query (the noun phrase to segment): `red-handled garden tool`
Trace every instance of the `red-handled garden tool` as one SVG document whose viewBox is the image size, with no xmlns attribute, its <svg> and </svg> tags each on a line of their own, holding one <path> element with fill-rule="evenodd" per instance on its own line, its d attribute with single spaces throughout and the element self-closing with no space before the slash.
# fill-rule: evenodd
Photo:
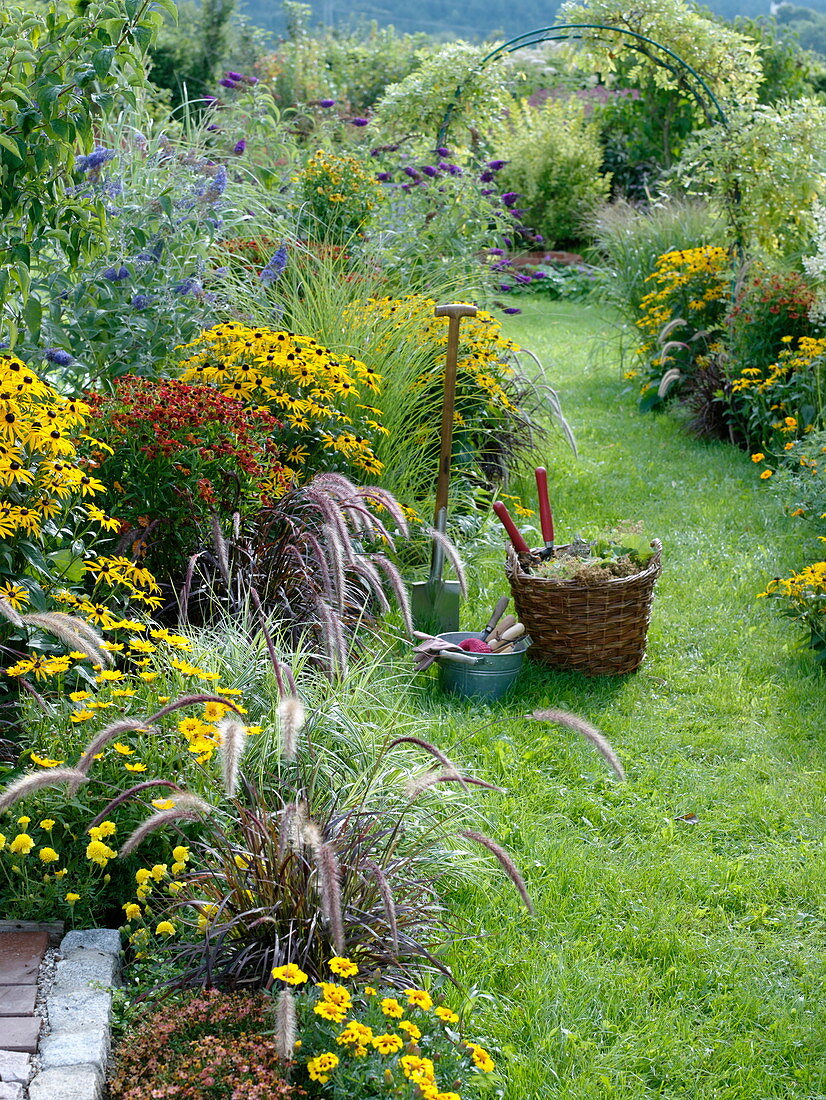
<svg viewBox="0 0 826 1100">
<path fill-rule="evenodd" d="M 538 552 L 540 559 L 546 560 L 553 557 L 555 548 L 554 539 L 554 529 L 553 516 L 549 499 L 547 481 L 547 470 L 543 467 L 538 467 L 535 471 L 536 482 L 537 486 L 541 528 L 544 542 L 544 549 Z"/>
<path fill-rule="evenodd" d="M 507 508 L 500 500 L 493 504 L 493 509 L 505 528 L 517 553 L 523 553 L 530 554 L 530 549 L 524 538 L 517 528 L 509 514 Z"/>
</svg>

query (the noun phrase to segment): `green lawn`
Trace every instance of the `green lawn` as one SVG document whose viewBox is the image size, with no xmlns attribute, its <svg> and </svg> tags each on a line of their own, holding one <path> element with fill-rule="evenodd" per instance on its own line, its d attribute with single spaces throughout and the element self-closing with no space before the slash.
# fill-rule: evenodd
<svg viewBox="0 0 826 1100">
<path fill-rule="evenodd" d="M 594 306 L 529 301 L 507 331 L 546 361 L 580 445 L 578 460 L 556 442 L 546 456 L 559 539 L 626 520 L 638 520 L 665 546 L 645 664 L 627 678 L 590 678 L 532 667 L 513 696 L 488 709 L 445 697 L 428 680 L 418 691 L 428 736 L 510 793 L 484 795 L 490 829 L 516 856 L 536 903 L 536 918 L 524 914 L 511 888 L 488 881 L 449 899 L 462 930 L 449 957 L 462 983 L 494 996 L 477 1002 L 475 1021 L 507 1058 L 507 1098 L 676 1097 L 706 1100 L 826 1097 L 826 871 L 824 867 L 826 752 L 822 679 L 788 623 L 755 595 L 771 577 L 801 563 L 807 547 L 761 482 L 748 456 L 727 445 L 693 440 L 668 415 L 641 415 L 611 353 L 608 319 Z M 521 718 L 531 708 L 551 705 L 575 711 L 602 728 L 621 755 L 629 776 L 624 785 L 610 779 L 602 762 L 574 733 Z M 501 546 L 490 540 L 474 556 L 475 589 L 463 617 L 469 628 L 481 622 L 505 586 Z M 696 813 L 696 825 L 679 819 Z"/>
</svg>

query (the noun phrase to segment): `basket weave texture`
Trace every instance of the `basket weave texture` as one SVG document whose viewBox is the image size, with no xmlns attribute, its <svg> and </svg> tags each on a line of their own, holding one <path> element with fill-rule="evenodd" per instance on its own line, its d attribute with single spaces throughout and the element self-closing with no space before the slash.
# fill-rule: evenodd
<svg viewBox="0 0 826 1100">
<path fill-rule="evenodd" d="M 533 659 L 551 665 L 578 670 L 588 674 L 624 674 L 634 671 L 643 661 L 655 583 L 661 571 L 661 543 L 655 539 L 651 544 L 655 552 L 646 568 L 640 573 L 625 578 L 611 578 L 597 585 L 587 585 L 571 580 L 538 577 L 524 572 L 513 549 L 509 547 L 505 570 L 509 581 L 518 617 L 533 640 L 527 655 Z"/>
</svg>

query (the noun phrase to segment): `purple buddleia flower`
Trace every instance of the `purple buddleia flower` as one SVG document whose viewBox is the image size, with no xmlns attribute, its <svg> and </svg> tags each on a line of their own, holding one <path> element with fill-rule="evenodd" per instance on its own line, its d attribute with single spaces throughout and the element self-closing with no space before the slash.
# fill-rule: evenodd
<svg viewBox="0 0 826 1100">
<path fill-rule="evenodd" d="M 218 277 L 223 277 L 229 274 L 229 268 L 226 266 L 221 266 L 213 269 L 212 275 Z"/>
<path fill-rule="evenodd" d="M 437 155 L 444 158 L 450 155 L 450 149 L 443 147 L 437 147 L 435 151 Z"/>
<path fill-rule="evenodd" d="M 203 193 L 203 199 L 207 202 L 213 202 L 218 200 L 224 192 L 227 184 L 227 175 L 226 168 L 222 165 L 218 169 L 207 187 Z"/>
<path fill-rule="evenodd" d="M 85 156 L 77 156 L 75 163 L 75 168 L 80 171 L 95 171 L 99 169 L 106 163 L 114 159 L 117 154 L 115 150 L 102 147 L 96 147 L 93 152 Z"/>
<path fill-rule="evenodd" d="M 124 190 L 122 182 L 120 178 L 108 181 L 103 185 L 103 190 L 106 195 L 113 198 L 122 195 Z"/>
<path fill-rule="evenodd" d="M 376 174 L 376 179 L 381 182 L 390 182 L 392 178 L 391 174 L 387 172 L 380 172 Z"/>
<path fill-rule="evenodd" d="M 150 304 L 150 298 L 145 294 L 136 294 L 131 300 L 130 305 L 137 311 L 141 311 L 147 308 Z"/>
<path fill-rule="evenodd" d="M 513 243 L 511 239 L 506 237 L 504 238 L 503 239 L 503 243 L 509 248 L 511 248 Z"/>
<path fill-rule="evenodd" d="M 111 282 L 117 282 L 125 280 L 129 278 L 131 273 L 129 269 L 125 266 L 115 267 L 113 266 L 106 269 L 101 273 L 103 278 Z"/>
<path fill-rule="evenodd" d="M 494 256 L 504 256 L 506 252 L 502 249 L 498 248 L 489 248 L 487 251 L 489 255 Z"/>
<path fill-rule="evenodd" d="M 218 101 L 217 97 L 209 94 L 204 94 L 201 98 L 204 103 L 210 104 L 217 103 Z"/>
<path fill-rule="evenodd" d="M 425 175 L 431 178 L 435 177 L 439 174 L 439 170 L 436 167 L 429 165 L 421 167 L 421 172 Z"/>
<path fill-rule="evenodd" d="M 236 81 L 225 77 L 218 81 L 220 86 L 224 87 L 231 90 L 237 90 L 241 85 Z"/>
<path fill-rule="evenodd" d="M 244 153 L 246 148 L 247 143 L 245 139 L 240 139 L 235 145 L 233 149 L 234 153 L 239 155 Z"/>
<path fill-rule="evenodd" d="M 542 271 L 535 271 L 532 276 L 533 281 L 540 281 L 547 278 L 547 274 Z"/>
<path fill-rule="evenodd" d="M 226 78 L 234 81 L 243 82 L 245 78 L 242 74 L 232 71 L 228 71 L 224 74 Z"/>
<path fill-rule="evenodd" d="M 192 294 L 197 296 L 204 291 L 200 282 L 197 278 L 191 277 L 172 287 L 174 293 L 184 296 Z"/>
<path fill-rule="evenodd" d="M 516 201 L 520 197 L 519 193 L 511 192 L 507 192 L 501 195 L 503 204 L 507 207 L 513 207 Z"/>
<path fill-rule="evenodd" d="M 421 178 L 417 170 L 413 167 L 408 165 L 404 169 L 404 174 L 412 179 L 417 180 Z"/>
<path fill-rule="evenodd" d="M 443 165 L 440 163 L 439 167 L 448 172 L 452 176 L 459 176 L 463 174 L 463 170 L 460 166 L 453 164 L 447 164 L 443 169 Z"/>
<path fill-rule="evenodd" d="M 488 196 L 495 193 L 495 189 L 484 189 L 480 192 L 482 196 Z"/>
<path fill-rule="evenodd" d="M 364 118 L 354 118 L 349 120 L 350 124 L 357 127 L 364 127 L 369 124 L 369 120 Z"/>
<path fill-rule="evenodd" d="M 494 174 L 491 170 L 486 170 L 481 173 L 479 177 L 480 182 L 486 183 L 488 182 L 492 182 L 494 178 Z"/>
<path fill-rule="evenodd" d="M 206 128 L 208 132 L 221 132 L 221 128 L 214 124 L 209 124 Z"/>
<path fill-rule="evenodd" d="M 254 76 L 245 76 L 245 82 L 250 86 L 256 86 L 259 82 L 259 78 Z"/>
<path fill-rule="evenodd" d="M 498 289 L 503 292 L 510 292 L 513 288 L 511 284 L 506 284 L 502 283 L 504 284 L 499 284 Z"/>
<path fill-rule="evenodd" d="M 544 243 L 544 237 L 538 233 L 534 235 L 534 239 L 535 243 L 540 243 L 538 244 Z"/>
<path fill-rule="evenodd" d="M 48 361 L 65 368 L 75 362 L 74 357 L 69 353 L 63 349 L 51 347 L 45 349 L 43 354 Z"/>
<path fill-rule="evenodd" d="M 504 160 L 495 160 L 487 163 L 485 167 L 495 172 L 500 170 L 504 167 L 507 162 Z"/>
<path fill-rule="evenodd" d="M 532 276 L 519 273 L 515 273 L 515 281 L 523 285 L 526 285 L 532 283 Z"/>
<path fill-rule="evenodd" d="M 514 307 L 510 307 L 503 309 L 503 313 L 511 315 L 515 314 L 519 314 L 522 312 L 521 309 Z"/>
<path fill-rule="evenodd" d="M 286 246 L 282 244 L 272 255 L 266 265 L 259 274 L 259 280 L 266 286 L 271 286 L 276 282 L 286 267 L 288 258 L 288 252 Z"/>
<path fill-rule="evenodd" d="M 336 101 L 333 99 L 323 99 L 318 101 L 318 106 L 324 108 L 330 108 L 335 106 Z"/>
</svg>

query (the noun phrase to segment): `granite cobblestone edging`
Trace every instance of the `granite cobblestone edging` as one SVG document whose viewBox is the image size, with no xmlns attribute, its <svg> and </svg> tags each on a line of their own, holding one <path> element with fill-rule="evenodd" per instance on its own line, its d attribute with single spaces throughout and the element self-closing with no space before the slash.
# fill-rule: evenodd
<svg viewBox="0 0 826 1100">
<path fill-rule="evenodd" d="M 28 1054 L 0 1051 L 0 1100 L 54 1100 L 100 1100 L 103 1094 L 110 1048 L 110 1028 L 113 990 L 119 983 L 121 942 L 119 932 L 113 928 L 69 932 L 61 941 L 54 979 L 45 1001 L 48 1031 L 40 1040 L 37 1053 L 35 1074 L 26 1086 L 32 1067 Z"/>
</svg>

